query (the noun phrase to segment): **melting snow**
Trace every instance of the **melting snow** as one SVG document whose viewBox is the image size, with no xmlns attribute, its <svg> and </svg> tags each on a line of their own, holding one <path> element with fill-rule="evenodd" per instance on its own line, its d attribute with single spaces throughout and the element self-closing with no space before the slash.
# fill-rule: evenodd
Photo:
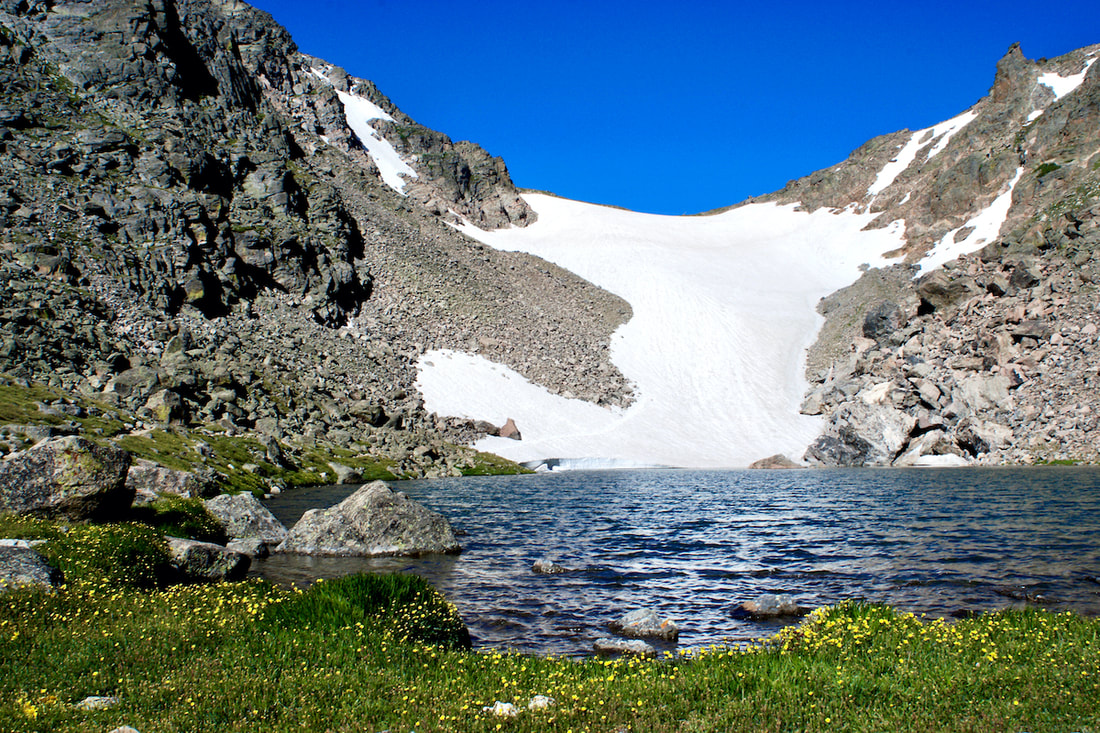
<svg viewBox="0 0 1100 733">
<path fill-rule="evenodd" d="M 347 123 L 378 167 L 383 181 L 396 191 L 403 194 L 405 185 L 403 175 L 418 179 L 416 171 L 404 161 L 390 143 L 386 140 L 368 123 L 376 118 L 393 122 L 393 117 L 367 98 L 336 90 L 339 99 L 344 107 Z M 317 69 L 311 69 L 312 73 L 321 79 L 330 83 L 325 73 Z"/>
<path fill-rule="evenodd" d="M 1009 213 L 1013 191 L 1023 172 L 1022 166 L 1010 182 L 1007 190 L 1001 194 L 984 210 L 970 219 L 964 226 L 949 231 L 919 263 L 923 271 L 931 271 L 960 256 L 977 250 L 997 237 Z M 955 237 L 958 232 L 972 226 L 973 230 L 964 238 L 956 242 Z"/>
<path fill-rule="evenodd" d="M 1076 74 L 1064 77 L 1054 72 L 1047 72 L 1038 77 L 1037 82 L 1046 86 L 1052 90 L 1055 96 L 1055 101 L 1059 100 L 1073 91 L 1082 84 L 1095 57 L 1089 57 L 1086 61 L 1082 71 Z M 1047 108 L 1043 107 L 1035 110 L 1029 114 L 1027 121 L 1032 122 L 1043 114 Z"/>
<path fill-rule="evenodd" d="M 780 451 L 797 458 L 821 430 L 821 419 L 798 414 L 806 384 L 803 375 L 805 351 L 815 338 L 822 319 L 814 310 L 820 298 L 856 280 L 860 263 L 885 264 L 879 255 L 902 245 L 903 221 L 884 229 L 861 231 L 874 215 L 820 210 L 812 214 L 773 204 L 750 204 L 714 216 L 670 217 L 642 214 L 529 193 L 525 198 L 539 216 L 529 227 L 485 232 L 466 224 L 465 233 L 497 249 L 528 252 L 553 262 L 626 299 L 635 315 L 612 336 L 612 360 L 635 385 L 636 402 L 625 410 L 600 408 L 584 401 L 564 399 L 477 355 L 433 351 L 420 359 L 418 385 L 429 411 L 502 424 L 508 416 L 514 418 L 524 440 L 485 438 L 476 446 L 518 461 L 558 458 L 603 460 L 606 465 L 740 466 Z"/>
<path fill-rule="evenodd" d="M 937 125 L 914 132 L 895 157 L 882 168 L 866 193 L 873 197 L 878 195 L 895 181 L 897 177 L 913 163 L 919 153 L 935 141 L 935 145 L 927 154 L 926 159 L 934 156 L 946 147 L 951 138 L 977 117 L 977 112 L 968 111 Z"/>
</svg>

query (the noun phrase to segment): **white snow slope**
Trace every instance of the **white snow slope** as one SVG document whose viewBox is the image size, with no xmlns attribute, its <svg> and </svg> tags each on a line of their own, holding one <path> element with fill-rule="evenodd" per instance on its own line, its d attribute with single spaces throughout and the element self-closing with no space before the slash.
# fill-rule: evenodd
<svg viewBox="0 0 1100 733">
<path fill-rule="evenodd" d="M 418 178 L 417 172 L 399 156 L 395 148 L 369 124 L 371 120 L 378 119 L 393 121 L 394 118 L 367 98 L 336 89 L 336 93 L 344 108 L 347 123 L 377 166 L 383 182 L 399 193 L 404 194 L 405 183 L 403 176 Z M 312 69 L 313 74 L 324 81 L 330 83 L 325 71 Z"/>
<path fill-rule="evenodd" d="M 539 216 L 529 227 L 485 232 L 467 224 L 464 232 L 492 247 L 533 254 L 555 263 L 626 299 L 634 310 L 633 318 L 612 336 L 612 360 L 635 385 L 636 402 L 625 410 L 612 410 L 550 394 L 509 369 L 472 354 L 433 351 L 420 358 L 418 385 L 428 410 L 436 414 L 486 420 L 499 425 L 512 416 L 523 435 L 522 441 L 486 437 L 476 446 L 517 461 L 584 458 L 586 465 L 664 465 L 690 467 L 738 467 L 780 451 L 798 459 L 822 428 L 821 419 L 798 414 L 806 384 L 803 374 L 805 355 L 822 322 L 815 309 L 820 298 L 858 279 L 860 263 L 883 266 L 882 253 L 902 246 L 903 221 L 884 229 L 861 231 L 874 215 L 820 210 L 812 214 L 773 204 L 749 204 L 714 216 L 676 217 L 643 214 L 535 194 L 523 196 Z"/>
</svg>

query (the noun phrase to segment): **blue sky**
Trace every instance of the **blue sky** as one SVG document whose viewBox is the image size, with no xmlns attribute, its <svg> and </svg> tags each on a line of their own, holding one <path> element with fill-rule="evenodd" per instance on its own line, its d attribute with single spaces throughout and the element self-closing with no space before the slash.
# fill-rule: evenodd
<svg viewBox="0 0 1100 733">
<path fill-rule="evenodd" d="M 420 0 L 253 0 L 290 31 L 301 49 L 375 82 L 407 115 L 454 138 L 474 141 L 505 160 L 516 184 L 573 198 L 654 213 L 683 214 L 718 208 L 782 187 L 786 181 L 836 163 L 869 138 L 904 128 L 917 129 L 951 118 L 988 93 L 996 62 L 1017 40 L 1028 58 L 1053 57 L 1100 41 L 1100 2 L 1089 0 L 1062 2 L 821 2 L 600 2 L 527 0 L 464 2 Z"/>
</svg>

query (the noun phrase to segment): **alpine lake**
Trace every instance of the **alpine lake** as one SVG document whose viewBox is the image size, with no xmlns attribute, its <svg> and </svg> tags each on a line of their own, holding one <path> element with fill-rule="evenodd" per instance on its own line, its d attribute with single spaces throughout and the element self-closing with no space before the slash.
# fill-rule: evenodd
<svg viewBox="0 0 1100 733">
<path fill-rule="evenodd" d="M 533 475 L 395 482 L 392 486 L 450 519 L 464 548 L 459 555 L 430 555 L 414 558 L 362 558 L 277 555 L 254 563 L 253 572 L 277 583 L 307 585 L 316 580 L 358 572 L 404 572 L 420 574 L 454 603 L 469 627 L 475 647 L 569 656 L 590 656 L 594 639 L 609 635 L 607 623 L 634 609 L 651 608 L 680 625 L 680 648 L 744 642 L 769 636 L 795 619 L 757 621 L 734 618 L 733 607 L 766 593 L 787 594 L 808 609 L 855 598 L 933 617 L 955 617 L 1002 608 L 1032 606 L 1095 615 L 1100 612 L 1100 467 L 1046 466 L 1021 468 L 759 470 L 619 470 L 550 472 Z M 266 504 L 289 527 L 309 508 L 332 506 L 353 492 L 357 486 L 331 486 L 288 491 Z M 538 574 L 531 567 L 537 559 L 551 560 L 567 572 Z"/>
</svg>

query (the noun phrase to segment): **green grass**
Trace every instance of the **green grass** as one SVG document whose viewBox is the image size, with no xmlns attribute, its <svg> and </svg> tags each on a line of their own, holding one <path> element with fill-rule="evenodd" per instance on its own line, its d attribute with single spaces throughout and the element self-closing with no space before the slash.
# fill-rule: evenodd
<svg viewBox="0 0 1100 733">
<path fill-rule="evenodd" d="M 472 466 L 461 469 L 463 476 L 487 476 L 524 474 L 532 473 L 534 472 L 516 463 L 493 454 L 481 452 L 474 452 L 472 459 Z"/>
<path fill-rule="evenodd" d="M 1038 166 L 1035 171 L 1036 178 L 1041 178 L 1061 168 L 1061 165 L 1051 162 L 1047 162 Z"/>
<path fill-rule="evenodd" d="M 50 594 L 24 589 L 6 597 L 0 607 L 0 730 L 96 731 L 127 724 L 141 731 L 563 731 L 1095 731 L 1100 729 L 1100 622 L 1078 616 L 1031 611 L 994 614 L 951 623 L 931 622 L 880 607 L 849 604 L 815 612 L 802 626 L 790 628 L 769 642 L 743 648 L 712 647 L 656 660 L 575 660 L 464 650 L 455 609 L 416 578 L 356 576 L 320 583 L 305 591 L 280 589 L 259 582 L 171 588 L 160 592 L 82 584 Z M 115 709 L 83 713 L 72 706 L 87 695 L 115 695 L 122 700 Z M 515 718 L 498 717 L 482 709 L 498 701 L 514 703 L 521 710 Z M 557 702 L 547 710 L 527 710 L 527 701 L 541 693 Z"/>
</svg>

